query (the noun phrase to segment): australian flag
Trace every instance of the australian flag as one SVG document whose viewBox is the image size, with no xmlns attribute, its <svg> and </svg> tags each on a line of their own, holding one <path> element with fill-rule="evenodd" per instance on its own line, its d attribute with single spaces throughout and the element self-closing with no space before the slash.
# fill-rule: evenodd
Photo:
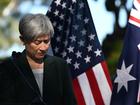
<svg viewBox="0 0 140 105">
<path fill-rule="evenodd" d="M 123 50 L 119 60 L 118 67 L 116 71 L 116 76 L 114 80 L 113 90 L 112 94 L 111 105 L 135 105 L 139 104 L 140 105 L 140 68 L 140 0 L 134 0 L 133 7 L 131 10 L 131 11 L 128 23 L 125 37 Z"/>
<path fill-rule="evenodd" d="M 87 0 L 54 0 L 51 5 L 49 11 L 48 9 L 47 16 L 49 17 L 53 24 L 55 32 L 51 42 L 53 52 L 55 56 L 57 56 L 61 57 L 66 60 L 67 63 L 70 67 L 71 72 L 73 80 L 73 84 L 75 93 L 78 103 L 78 105 L 109 105 L 110 103 L 110 99 L 112 91 L 112 87 L 110 78 L 102 50 L 102 49 L 99 42 L 91 15 Z"/>
</svg>

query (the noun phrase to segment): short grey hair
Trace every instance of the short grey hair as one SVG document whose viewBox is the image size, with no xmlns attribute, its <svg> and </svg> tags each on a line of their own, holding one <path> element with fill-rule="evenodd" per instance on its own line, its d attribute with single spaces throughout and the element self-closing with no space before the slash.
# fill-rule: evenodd
<svg viewBox="0 0 140 105">
<path fill-rule="evenodd" d="M 54 30 L 52 24 L 50 20 L 46 15 L 40 14 L 26 14 L 26 15 L 22 17 L 19 23 L 19 31 L 21 35 L 21 38 L 23 38 L 23 41 L 31 41 L 38 37 L 38 36 L 46 34 L 44 35 L 50 35 L 48 36 L 52 37 L 54 33 Z"/>
</svg>

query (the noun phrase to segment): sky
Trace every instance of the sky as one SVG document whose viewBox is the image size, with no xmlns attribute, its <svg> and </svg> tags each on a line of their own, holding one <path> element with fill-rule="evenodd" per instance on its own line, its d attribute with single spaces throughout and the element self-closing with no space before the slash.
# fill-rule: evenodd
<svg viewBox="0 0 140 105">
<path fill-rule="evenodd" d="M 98 2 L 97 2 L 93 0 L 88 0 L 88 2 L 92 16 L 95 26 L 98 37 L 101 44 L 102 44 L 103 41 L 107 34 L 111 34 L 114 30 L 113 31 L 114 27 L 114 25 L 113 27 L 115 21 L 114 14 L 112 12 L 108 12 L 106 9 L 105 5 L 103 4 L 105 4 L 105 0 L 98 0 Z M 124 8 L 121 8 L 120 12 L 119 23 L 121 27 L 125 27 L 127 23 L 127 15 L 125 11 L 124 12 Z M 130 9 L 131 9 L 132 5 L 132 1 L 134 0 L 127 0 L 127 8 Z M 121 0 L 116 0 L 116 5 L 119 5 L 120 3 L 119 1 Z"/>
<path fill-rule="evenodd" d="M 105 6 L 104 4 L 105 0 L 100 0 L 97 2 L 93 0 L 88 0 L 88 2 L 92 16 L 96 30 L 100 43 L 102 43 L 102 42 L 105 37 L 107 33 L 112 33 L 113 31 L 114 17 L 113 13 L 109 12 L 106 11 Z"/>
</svg>

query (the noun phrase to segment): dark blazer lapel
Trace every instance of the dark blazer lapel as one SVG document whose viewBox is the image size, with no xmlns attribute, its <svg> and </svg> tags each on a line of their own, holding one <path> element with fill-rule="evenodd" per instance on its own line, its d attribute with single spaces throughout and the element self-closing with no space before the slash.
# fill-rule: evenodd
<svg viewBox="0 0 140 105">
<path fill-rule="evenodd" d="M 54 105 L 62 105 L 62 93 L 63 95 L 62 88 L 63 90 L 62 85 L 61 74 L 59 70 L 57 69 L 59 65 L 59 60 L 58 60 L 54 57 L 48 55 L 45 59 L 44 62 L 44 71 L 43 86 L 43 99 L 48 105 L 52 105 L 52 104 L 52 103 L 56 103 L 58 104 L 53 104 Z M 55 100 L 57 102 L 52 102 Z"/>
<path fill-rule="evenodd" d="M 49 72 L 48 71 L 47 64 L 48 66 L 48 61 L 45 60 L 49 57 L 48 56 L 47 54 L 44 60 L 44 67 L 43 80 L 43 98 L 46 98 L 44 97 L 48 95 L 46 95 L 47 91 L 47 84 L 48 82 L 47 83 L 48 77 L 49 75 L 48 74 Z"/>
<path fill-rule="evenodd" d="M 53 77 L 54 78 L 53 74 L 54 76 L 53 72 L 54 73 L 52 69 L 53 68 L 49 68 L 53 66 L 53 62 L 51 60 L 50 58 L 49 60 L 50 56 L 48 55 L 47 54 L 44 60 L 44 68 L 43 81 L 43 96 L 44 100 L 48 100 L 47 101 L 49 100 L 49 96 L 50 94 L 49 93 L 51 89 L 50 90 L 51 87 L 50 85 L 51 83 L 52 82 L 54 81 L 51 81 Z"/>
<path fill-rule="evenodd" d="M 28 84 L 26 85 L 30 85 L 28 86 L 34 90 L 32 91 L 36 91 L 39 95 L 41 95 L 39 89 L 39 88 L 36 81 L 31 69 L 27 60 L 25 53 L 25 52 L 24 50 L 21 56 L 22 57 L 17 58 L 15 61 L 19 68 L 19 71 L 21 75 L 21 78 Z"/>
</svg>

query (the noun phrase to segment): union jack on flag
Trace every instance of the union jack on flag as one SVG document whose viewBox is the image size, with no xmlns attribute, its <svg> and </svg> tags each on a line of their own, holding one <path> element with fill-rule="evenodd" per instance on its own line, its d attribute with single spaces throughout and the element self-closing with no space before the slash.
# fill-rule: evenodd
<svg viewBox="0 0 140 105">
<path fill-rule="evenodd" d="M 136 105 L 140 104 L 140 0 L 134 0 L 132 9 L 131 10 L 129 19 L 126 32 L 124 43 L 124 45 L 121 56 L 119 61 L 118 66 L 116 73 L 116 78 L 115 76 L 114 82 L 112 96 L 111 101 L 111 105 Z"/>
<path fill-rule="evenodd" d="M 78 105 L 109 105 L 110 103 L 110 99 L 112 91 L 112 89 L 110 77 L 106 64 L 100 44 L 98 39 L 92 18 L 90 12 L 87 1 L 85 0 L 54 0 L 51 5 L 49 11 L 48 9 L 47 16 L 49 17 L 53 24 L 55 32 L 51 42 L 52 48 L 54 55 L 61 57 L 66 60 L 67 64 L 69 64 L 70 67 L 73 80 L 73 85 Z"/>
</svg>

